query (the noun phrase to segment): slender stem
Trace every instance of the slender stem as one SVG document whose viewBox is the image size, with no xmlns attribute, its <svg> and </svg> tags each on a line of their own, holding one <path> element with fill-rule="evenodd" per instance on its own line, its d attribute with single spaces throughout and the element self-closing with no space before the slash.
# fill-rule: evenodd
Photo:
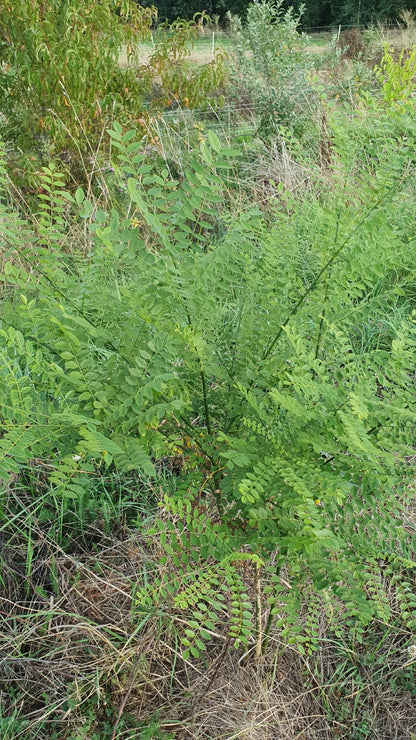
<svg viewBox="0 0 416 740">
<path fill-rule="evenodd" d="M 208 395 L 206 379 L 205 375 L 199 355 L 197 355 L 197 360 L 200 367 L 199 375 L 201 380 L 203 399 L 205 424 L 209 435 L 211 435 L 212 430 L 208 404 Z M 182 300 L 188 324 L 193 329 L 193 321 L 188 307 L 188 303 L 186 298 L 182 295 Z M 178 271 L 178 266 L 176 258 L 170 250 L 169 255 L 176 271 Z"/>
<path fill-rule="evenodd" d="M 257 562 L 255 573 L 255 587 L 256 609 L 256 636 L 255 657 L 255 661 L 258 662 L 261 660 L 262 654 L 262 644 L 263 640 L 262 629 L 262 616 L 261 593 L 261 586 L 260 573 L 261 567 Z"/>
<path fill-rule="evenodd" d="M 211 435 L 211 427 L 209 411 L 208 404 L 208 400 L 206 380 L 204 371 L 201 368 L 200 375 L 202 386 L 203 395 L 204 411 L 205 422 L 207 430 L 209 435 Z"/>
<path fill-rule="evenodd" d="M 379 205 L 383 201 L 383 196 L 380 197 L 358 223 L 354 229 L 349 234 L 326 262 L 310 285 L 298 300 L 273 338 L 265 348 L 262 355 L 259 370 L 269 358 L 276 344 L 280 338 L 285 328 L 291 319 L 303 304 L 308 296 L 316 287 L 322 277 L 332 265 L 357 231 Z"/>
<path fill-rule="evenodd" d="M 326 313 L 326 306 L 328 298 L 329 281 L 331 273 L 331 270 L 329 270 L 326 277 L 325 287 L 324 302 L 322 313 L 319 326 L 316 346 L 314 358 L 317 360 L 319 354 L 320 344 L 323 334 L 324 324 Z M 341 216 L 341 209 L 339 209 L 337 218 L 335 236 L 334 241 L 334 245 L 336 245 L 338 241 L 339 228 Z"/>
<path fill-rule="evenodd" d="M 271 628 L 274 620 L 273 607 L 276 601 L 270 607 L 270 608 L 265 628 L 263 634 L 262 649 L 263 654 L 267 646 Z"/>
</svg>

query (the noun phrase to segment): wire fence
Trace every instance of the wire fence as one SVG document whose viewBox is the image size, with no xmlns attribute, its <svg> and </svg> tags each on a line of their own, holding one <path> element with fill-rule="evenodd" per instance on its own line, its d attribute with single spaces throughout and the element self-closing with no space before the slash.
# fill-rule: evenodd
<svg viewBox="0 0 416 740">
<path fill-rule="evenodd" d="M 174 110 L 165 111 L 161 117 L 154 120 L 154 125 L 157 130 L 158 139 L 164 147 L 172 152 L 176 150 L 180 151 L 184 144 L 188 147 L 199 139 L 203 138 L 208 129 L 216 133 L 223 142 L 231 143 L 249 141 L 258 133 L 260 121 L 258 106 L 255 102 L 236 102 L 228 103 L 221 107 L 210 107 L 195 109 L 184 109 L 179 106 Z"/>
<path fill-rule="evenodd" d="M 382 42 L 390 42 L 394 44 L 398 37 L 406 38 L 409 46 L 416 42 L 416 21 L 414 25 L 402 23 L 368 24 L 342 24 L 300 28 L 300 32 L 310 40 L 310 47 L 319 46 L 320 40 L 323 46 L 327 44 L 335 37 L 340 37 L 342 33 L 353 31 L 360 33 L 367 32 L 371 33 Z M 190 57 L 194 61 L 201 63 L 213 60 L 217 52 L 221 50 L 230 51 L 239 43 L 240 37 L 238 33 L 230 30 L 217 29 L 209 26 L 204 28 L 204 35 L 197 38 Z"/>
<path fill-rule="evenodd" d="M 154 119 L 154 126 L 157 130 L 157 134 L 160 145 L 172 154 L 175 160 L 175 151 L 181 158 L 181 147 L 192 147 L 198 139 L 194 132 L 198 128 L 201 138 L 209 128 L 218 135 L 222 142 L 249 144 L 261 131 L 262 118 L 258 103 L 247 100 L 229 100 L 222 106 L 212 106 L 208 105 L 202 108 L 192 108 L 182 107 L 180 101 L 176 101 L 169 110 L 165 110 L 159 117 Z M 333 35 L 339 35 L 344 30 L 359 29 L 357 25 L 344 26 L 340 25 L 336 28 L 325 26 L 314 28 L 318 35 L 325 38 L 325 46 Z M 198 45 L 214 48 L 213 40 L 216 38 L 213 31 L 212 39 L 208 38 L 207 29 L 205 38 L 198 40 Z M 232 43 L 233 36 L 224 32 L 219 37 L 218 44 L 223 39 L 227 39 L 228 43 Z M 358 112 L 351 111 L 349 118 L 353 118 L 360 116 Z M 316 126 L 316 138 L 318 143 L 320 137 L 319 126 Z M 406 29 L 392 28 L 394 30 L 406 34 Z M 310 138 L 314 136 L 311 126 Z"/>
</svg>

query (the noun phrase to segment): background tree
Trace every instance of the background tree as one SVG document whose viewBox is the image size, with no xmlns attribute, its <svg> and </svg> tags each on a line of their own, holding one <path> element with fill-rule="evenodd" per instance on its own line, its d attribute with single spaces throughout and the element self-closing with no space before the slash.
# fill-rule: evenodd
<svg viewBox="0 0 416 740">
<path fill-rule="evenodd" d="M 335 0 L 311 0 L 305 4 L 297 0 L 285 0 L 281 6 L 286 9 L 292 6 L 297 13 L 304 4 L 303 19 L 303 29 L 336 27 L 340 24 L 347 26 L 351 26 L 372 24 L 378 21 L 395 23 L 400 17 L 400 13 L 404 6 L 412 12 L 416 12 L 416 0 L 409 0 L 405 4 L 399 0 L 344 0 L 340 3 Z M 159 19 L 171 21 L 178 17 L 190 19 L 196 13 L 206 10 L 210 16 L 215 13 L 224 18 L 228 11 L 244 18 L 250 3 L 245 0 L 192 0 L 188 2 L 184 0 L 176 0 L 172 3 L 167 0 L 157 0 L 153 3 L 149 0 L 144 0 L 140 4 L 147 7 L 152 4 L 157 7 Z"/>
</svg>

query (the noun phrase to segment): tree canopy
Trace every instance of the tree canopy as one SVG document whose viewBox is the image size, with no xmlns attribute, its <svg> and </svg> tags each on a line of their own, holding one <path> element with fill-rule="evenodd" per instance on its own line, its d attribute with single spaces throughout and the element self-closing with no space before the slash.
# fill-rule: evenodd
<svg viewBox="0 0 416 740">
<path fill-rule="evenodd" d="M 404 7 L 411 11 L 416 11 L 416 0 L 371 0 L 341 0 L 309 0 L 305 5 L 303 16 L 303 25 L 305 29 L 320 28 L 335 26 L 341 24 L 349 27 L 372 24 L 378 21 L 394 23 L 400 18 L 400 14 Z M 171 21 L 179 17 L 190 19 L 197 13 L 205 10 L 210 15 L 217 14 L 223 19 L 228 11 L 243 17 L 250 3 L 246 0 L 172 0 L 143 0 L 139 4 L 146 6 L 153 5 L 157 7 L 159 19 Z M 298 0 L 285 0 L 282 6 L 287 7 L 293 6 L 296 11 L 304 4 Z"/>
</svg>

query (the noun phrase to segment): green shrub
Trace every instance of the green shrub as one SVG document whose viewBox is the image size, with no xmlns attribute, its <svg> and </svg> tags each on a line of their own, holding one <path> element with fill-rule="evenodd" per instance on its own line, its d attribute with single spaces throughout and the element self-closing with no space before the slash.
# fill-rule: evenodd
<svg viewBox="0 0 416 740">
<path fill-rule="evenodd" d="M 52 0 L 47 2 L 19 0 L 12 7 L 4 9 L 0 19 L 0 105 L 4 117 L 3 132 L 20 147 L 37 149 L 43 140 L 47 146 L 54 141 L 60 149 L 85 147 L 89 140 L 93 147 L 101 135 L 106 121 L 114 115 L 123 115 L 133 108 L 137 111 L 147 86 L 129 69 L 120 69 L 118 59 L 122 45 L 127 44 L 129 57 L 137 57 L 137 42 L 148 33 L 155 13 L 150 9 L 144 9 L 129 0 L 103 2 L 80 0 L 69 3 Z"/>
<path fill-rule="evenodd" d="M 224 80 L 224 55 L 218 53 L 212 63 L 191 67 L 185 64 L 197 36 L 196 23 L 178 20 L 168 28 L 159 29 L 148 63 L 140 55 L 140 41 L 151 40 L 151 26 L 156 17 L 155 7 L 145 8 L 131 0 L 108 0 L 104 2 L 80 0 L 68 3 L 57 0 L 40 1 L 19 0 L 3 12 L 0 18 L 0 134 L 19 152 L 30 153 L 15 168 L 24 168 L 23 187 L 28 188 L 27 169 L 36 170 L 58 154 L 76 180 L 85 180 L 95 170 L 106 127 L 116 118 L 125 124 L 145 126 L 148 108 L 159 111 L 173 102 L 186 107 L 200 106 L 214 96 Z M 122 67 L 119 62 L 121 51 L 127 56 L 128 66 Z"/>
<path fill-rule="evenodd" d="M 204 12 L 194 14 L 193 22 L 179 19 L 169 25 L 159 26 L 155 41 L 155 46 L 149 63 L 154 72 L 157 83 L 160 88 L 159 94 L 151 102 L 151 109 L 159 109 L 163 106 L 175 109 L 179 105 L 182 109 L 205 108 L 216 103 L 216 98 L 220 96 L 226 76 L 226 68 L 227 54 L 222 50 L 217 50 L 210 63 L 202 64 L 190 64 L 188 59 L 197 39 L 197 20 L 209 19 Z"/>
<path fill-rule="evenodd" d="M 396 62 L 391 51 L 386 47 L 380 65 L 375 68 L 378 79 L 381 84 L 382 88 L 383 101 L 386 107 L 390 109 L 407 108 L 411 114 L 414 110 L 414 97 L 416 86 L 415 76 L 416 74 L 416 47 L 408 51 L 402 50 Z"/>
<path fill-rule="evenodd" d="M 236 562 L 246 559 L 259 569 L 273 551 L 277 573 L 286 562 L 294 580 L 308 579 L 344 603 L 349 617 L 367 624 L 379 607 L 368 586 L 377 563 L 395 559 L 408 567 L 413 546 L 402 526 L 402 510 L 414 472 L 410 460 L 414 412 L 414 364 L 416 356 L 414 318 L 414 231 L 411 201 L 406 199 L 409 142 L 398 148 L 394 139 L 361 194 L 347 178 L 327 194 L 312 194 L 283 211 L 276 210 L 273 224 L 254 207 L 233 218 L 224 209 L 226 175 L 236 152 L 224 149 L 211 131 L 178 180 L 149 164 L 134 133 L 115 124 L 111 133 L 115 174 L 127 204 L 108 212 L 97 208 L 80 190 L 64 196 L 58 175 L 46 170 L 41 223 L 37 233 L 3 202 L 2 217 L 8 252 L 2 280 L 7 291 L 1 320 L 0 381 L 1 399 L 0 476 L 4 479 L 39 460 L 47 460 L 50 497 L 68 511 L 82 495 L 96 469 L 142 470 L 146 476 L 155 477 L 155 460 L 179 455 L 186 476 L 165 502 L 176 524 L 155 524 L 175 576 L 141 594 L 141 608 L 157 608 L 159 599 L 173 599 L 176 609 L 193 609 L 197 593 L 204 592 L 205 607 L 232 599 L 229 635 L 237 645 L 246 642 L 249 620 L 245 590 Z M 82 255 L 64 253 L 63 201 L 84 220 L 88 246 Z M 206 626 L 205 617 L 180 638 L 187 655 L 197 655 Z"/>
<path fill-rule="evenodd" d="M 305 49 L 305 38 L 296 31 L 300 22 L 301 14 L 295 15 L 292 8 L 285 11 L 281 0 L 272 3 L 259 0 L 248 6 L 246 22 L 237 35 L 234 68 L 232 66 L 232 80 L 236 88 L 236 97 L 248 98 L 253 105 L 260 120 L 260 131 L 263 136 L 269 137 L 278 132 L 280 127 L 285 127 L 300 138 L 307 138 L 307 132 L 313 131 L 313 121 L 317 103 L 316 96 L 308 81 L 307 70 L 310 65 Z"/>
</svg>

